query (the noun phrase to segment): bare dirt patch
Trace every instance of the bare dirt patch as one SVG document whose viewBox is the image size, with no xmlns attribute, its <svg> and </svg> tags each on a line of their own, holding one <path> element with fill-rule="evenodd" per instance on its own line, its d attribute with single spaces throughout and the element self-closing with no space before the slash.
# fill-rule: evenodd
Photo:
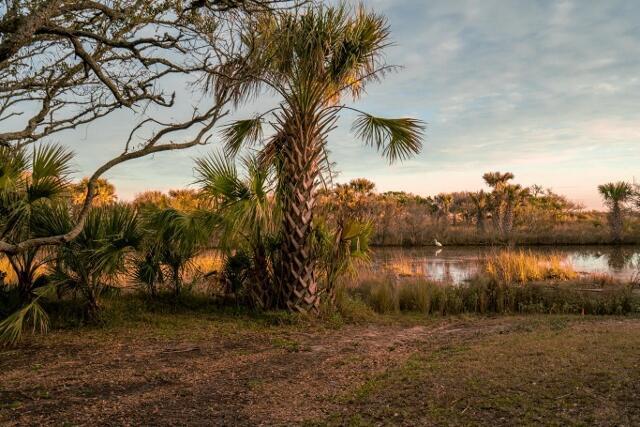
<svg viewBox="0 0 640 427">
<path fill-rule="evenodd" d="M 588 335 L 595 329 L 612 326 L 613 319 L 589 320 L 570 318 L 552 323 L 539 317 L 523 318 L 502 317 L 493 319 L 444 319 L 425 322 L 401 322 L 390 324 L 348 325 L 336 330 L 313 326 L 306 330 L 285 327 L 227 330 L 223 333 L 216 327 L 202 326 L 203 332 L 194 337 L 187 330 L 166 336 L 144 329 L 91 334 L 63 332 L 53 334 L 35 344 L 0 353 L 0 424 L 7 425 L 238 425 L 352 424 L 354 414 L 361 412 L 375 414 L 364 423 L 378 424 L 390 414 L 376 412 L 376 406 L 394 405 L 379 396 L 380 379 L 389 379 L 388 373 L 401 369 L 417 354 L 439 353 L 454 345 L 475 345 L 505 334 L 525 335 L 538 330 L 567 330 Z M 640 319 L 623 321 L 624 328 L 640 332 Z M 426 414 L 409 414 L 406 423 L 413 419 Z M 412 385 L 418 393 L 422 387 L 419 381 Z M 429 418 L 420 418 L 426 425 Z M 400 392 L 398 399 L 406 397 Z"/>
</svg>

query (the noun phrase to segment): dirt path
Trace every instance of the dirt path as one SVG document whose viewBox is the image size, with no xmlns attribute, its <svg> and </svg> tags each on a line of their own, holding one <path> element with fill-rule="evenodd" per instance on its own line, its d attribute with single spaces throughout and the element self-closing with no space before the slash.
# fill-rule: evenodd
<svg viewBox="0 0 640 427">
<path fill-rule="evenodd" d="M 191 340 L 151 337 L 137 338 L 131 334 L 90 337 L 66 334 L 49 337 L 46 344 L 0 353 L 0 424 L 9 425 L 290 425 L 313 419 L 323 419 L 344 409 L 340 398 L 345 392 L 358 387 L 377 374 L 404 363 L 411 354 L 457 341 L 473 340 L 482 336 L 508 332 L 519 328 L 519 320 L 502 318 L 478 321 L 444 320 L 419 326 L 381 325 L 346 326 L 338 330 L 318 329 L 306 334 L 298 331 L 256 332 L 240 335 L 211 335 L 203 339 Z"/>
</svg>

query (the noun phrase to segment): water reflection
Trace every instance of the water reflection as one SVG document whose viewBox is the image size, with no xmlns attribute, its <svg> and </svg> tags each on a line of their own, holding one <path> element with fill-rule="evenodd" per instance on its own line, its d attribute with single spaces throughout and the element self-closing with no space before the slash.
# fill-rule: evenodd
<svg viewBox="0 0 640 427">
<path fill-rule="evenodd" d="M 423 248 L 378 248 L 373 251 L 373 266 L 377 269 L 390 269 L 400 276 L 414 276 L 419 275 L 433 279 L 456 283 L 460 283 L 477 272 L 479 259 L 500 249 L 488 247 L 446 247 L 442 248 L 427 247 Z M 593 273 L 608 274 L 618 279 L 627 280 L 631 278 L 640 266 L 640 247 L 583 247 L 567 247 L 531 247 L 523 249 L 538 253 L 552 253 L 564 256 L 577 272 L 588 274 Z"/>
</svg>

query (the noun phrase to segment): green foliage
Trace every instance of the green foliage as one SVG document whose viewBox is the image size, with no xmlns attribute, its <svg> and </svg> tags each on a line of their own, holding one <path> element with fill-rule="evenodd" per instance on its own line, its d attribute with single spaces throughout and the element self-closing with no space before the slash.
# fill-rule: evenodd
<svg viewBox="0 0 640 427">
<path fill-rule="evenodd" d="M 228 125 L 223 129 L 222 136 L 223 143 L 225 144 L 225 155 L 232 157 L 238 154 L 242 147 L 246 144 L 252 145 L 257 143 L 263 138 L 262 121 L 261 117 L 255 117 L 257 118 L 236 121 Z"/>
<path fill-rule="evenodd" d="M 0 345 L 8 346 L 12 346 L 18 343 L 21 339 L 25 330 L 31 325 L 32 332 L 39 332 L 43 334 L 47 332 L 49 327 L 49 317 L 36 298 L 35 299 L 0 322 Z"/>
<path fill-rule="evenodd" d="M 363 114 L 354 122 L 353 129 L 357 137 L 363 140 L 368 145 L 374 147 L 392 162 L 399 160 L 405 160 L 420 152 L 422 148 L 422 136 L 424 129 L 423 123 L 417 119 L 407 118 L 392 119 L 377 117 L 367 114 Z"/>
<path fill-rule="evenodd" d="M 38 145 L 30 154 L 25 149 L 5 147 L 0 147 L 0 222 L 0 238 L 10 243 L 16 243 L 33 238 L 50 236 L 61 230 L 66 231 L 64 225 L 69 214 L 69 207 L 67 203 L 69 193 L 72 153 L 59 145 Z M 26 304 L 30 302 L 33 291 L 47 261 L 50 249 L 38 247 L 7 256 L 15 273 L 22 303 Z"/>
<path fill-rule="evenodd" d="M 215 216 L 206 211 L 183 212 L 173 208 L 161 208 L 149 207 L 143 211 L 141 225 L 144 232 L 144 237 L 141 242 L 141 251 L 134 257 L 131 277 L 137 282 L 145 285 L 151 294 L 156 294 L 157 285 L 165 282 L 169 276 L 175 295 L 179 295 L 183 285 L 183 277 L 190 266 L 191 261 L 205 248 L 211 237 L 211 226 L 215 220 Z"/>
<path fill-rule="evenodd" d="M 30 302 L 6 317 L 0 323 L 0 346 L 14 346 L 22 339 L 24 332 L 30 329 L 32 333 L 38 332 L 43 334 L 48 331 L 50 324 L 49 316 L 41 304 L 43 299 L 49 298 L 55 289 L 54 285 L 50 285 L 40 288 L 35 291 L 36 296 Z"/>
<path fill-rule="evenodd" d="M 277 305 L 281 297 L 277 291 L 274 263 L 277 253 L 277 242 L 280 223 L 280 209 L 273 195 L 275 182 L 272 167 L 259 163 L 253 156 L 240 159 L 244 175 L 240 175 L 235 163 L 231 158 L 216 154 L 196 160 L 196 174 L 203 196 L 207 198 L 215 210 L 217 219 L 216 228 L 219 246 L 225 254 L 223 277 L 227 291 L 232 292 L 236 298 L 261 308 Z"/>
<path fill-rule="evenodd" d="M 142 234 L 138 224 L 138 219 L 136 211 L 127 205 L 116 204 L 92 209 L 88 216 L 80 235 L 74 240 L 59 247 L 57 255 L 57 260 L 50 279 L 60 290 L 69 290 L 80 293 L 86 300 L 89 315 L 93 316 L 97 314 L 99 298 L 117 275 L 125 271 L 127 257 L 131 251 L 138 247 L 142 238 Z"/>
<path fill-rule="evenodd" d="M 626 182 L 619 181 L 619 182 L 603 184 L 598 186 L 598 190 L 607 203 L 623 203 L 629 199 L 634 193 L 632 185 Z"/>
</svg>

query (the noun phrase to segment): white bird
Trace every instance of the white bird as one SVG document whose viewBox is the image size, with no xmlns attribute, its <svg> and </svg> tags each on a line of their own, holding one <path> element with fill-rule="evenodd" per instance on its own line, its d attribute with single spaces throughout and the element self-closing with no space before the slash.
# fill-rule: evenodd
<svg viewBox="0 0 640 427">
<path fill-rule="evenodd" d="M 438 247 L 443 247 L 443 244 L 437 241 L 437 239 L 434 239 L 434 245 Z"/>
</svg>

